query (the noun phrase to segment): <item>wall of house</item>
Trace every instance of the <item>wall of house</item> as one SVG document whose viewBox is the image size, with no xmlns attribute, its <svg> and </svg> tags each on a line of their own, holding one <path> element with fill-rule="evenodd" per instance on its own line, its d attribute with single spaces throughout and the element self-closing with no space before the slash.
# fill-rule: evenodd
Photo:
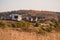
<svg viewBox="0 0 60 40">
<path fill-rule="evenodd" d="M 12 21 L 13 20 L 21 21 L 22 20 L 22 16 L 21 15 L 13 14 L 11 16 Z M 15 18 L 15 16 L 18 16 L 18 18 Z"/>
</svg>

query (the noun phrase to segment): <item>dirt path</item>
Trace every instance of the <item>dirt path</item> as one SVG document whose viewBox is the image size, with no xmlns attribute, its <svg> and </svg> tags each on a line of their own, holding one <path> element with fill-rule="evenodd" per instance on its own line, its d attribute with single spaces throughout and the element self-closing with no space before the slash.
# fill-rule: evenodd
<svg viewBox="0 0 60 40">
<path fill-rule="evenodd" d="M 19 31 L 18 31 L 14 29 L 0 29 L 0 40 L 60 40 L 60 34 L 58 33 L 50 33 L 49 35 L 45 36 L 39 35 L 33 32 L 25 32 L 21 31 L 23 32 Z"/>
</svg>

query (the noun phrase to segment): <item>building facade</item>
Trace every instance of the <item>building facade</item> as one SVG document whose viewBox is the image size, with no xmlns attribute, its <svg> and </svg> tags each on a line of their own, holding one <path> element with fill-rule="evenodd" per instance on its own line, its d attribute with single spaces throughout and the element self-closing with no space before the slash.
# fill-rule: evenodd
<svg viewBox="0 0 60 40">
<path fill-rule="evenodd" d="M 16 14 L 12 14 L 10 15 L 11 19 L 12 20 L 21 21 L 22 19 L 22 15 Z"/>
</svg>

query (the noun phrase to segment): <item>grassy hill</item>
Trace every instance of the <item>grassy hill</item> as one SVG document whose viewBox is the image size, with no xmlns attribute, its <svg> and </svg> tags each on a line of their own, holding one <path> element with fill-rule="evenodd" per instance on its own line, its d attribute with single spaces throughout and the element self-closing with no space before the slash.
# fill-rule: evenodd
<svg viewBox="0 0 60 40">
<path fill-rule="evenodd" d="M 7 20 L 0 20 L 0 40 L 60 40 L 60 12 L 57 12 L 45 11 L 31 10 L 19 10 L 15 11 L 5 12 L 0 12 L 0 16 L 3 16 L 9 18 L 9 15 L 12 14 L 19 14 L 28 16 L 32 16 L 43 17 L 40 21 L 34 22 L 25 21 L 25 20 L 18 22 L 19 21 Z"/>
</svg>

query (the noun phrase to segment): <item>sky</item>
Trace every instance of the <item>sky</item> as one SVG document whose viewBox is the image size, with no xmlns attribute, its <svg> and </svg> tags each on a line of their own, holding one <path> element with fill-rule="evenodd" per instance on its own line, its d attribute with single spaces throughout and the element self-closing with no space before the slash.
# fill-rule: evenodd
<svg viewBox="0 0 60 40">
<path fill-rule="evenodd" d="M 50 11 L 60 12 L 60 0 L 0 0 L 0 12 L 8 11 L 17 10 L 24 10 L 22 9 L 27 10 L 37 10 Z"/>
</svg>

